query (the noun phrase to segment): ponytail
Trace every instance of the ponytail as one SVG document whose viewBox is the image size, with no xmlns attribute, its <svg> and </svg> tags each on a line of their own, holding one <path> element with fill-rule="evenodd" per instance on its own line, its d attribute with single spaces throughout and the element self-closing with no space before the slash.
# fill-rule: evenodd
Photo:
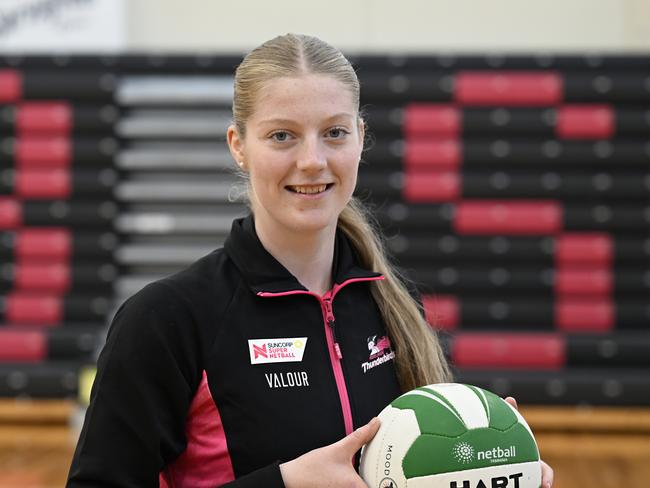
<svg viewBox="0 0 650 488">
<path fill-rule="evenodd" d="M 339 216 L 338 226 L 351 241 L 360 258 L 362 265 L 383 275 L 386 279 L 372 283 L 372 294 L 379 307 L 395 352 L 396 370 L 401 389 L 405 392 L 420 386 L 435 383 L 451 381 L 451 373 L 436 333 L 428 324 L 423 315 L 421 307 L 408 291 L 402 278 L 388 260 L 383 244 L 371 223 L 371 218 L 364 206 L 353 197 Z"/>
</svg>

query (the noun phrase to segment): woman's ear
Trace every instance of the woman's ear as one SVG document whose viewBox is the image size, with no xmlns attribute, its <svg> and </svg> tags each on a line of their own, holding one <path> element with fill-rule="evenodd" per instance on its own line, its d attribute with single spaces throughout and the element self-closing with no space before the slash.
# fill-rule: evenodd
<svg viewBox="0 0 650 488">
<path fill-rule="evenodd" d="M 244 144 L 243 138 L 240 135 L 238 130 L 235 125 L 230 125 L 227 130 L 227 141 L 231 155 L 237 163 L 241 169 L 245 169 Z"/>
</svg>

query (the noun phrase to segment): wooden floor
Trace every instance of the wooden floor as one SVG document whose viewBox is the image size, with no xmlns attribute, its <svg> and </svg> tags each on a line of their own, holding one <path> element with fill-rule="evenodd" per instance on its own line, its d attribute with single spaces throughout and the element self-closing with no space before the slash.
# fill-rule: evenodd
<svg viewBox="0 0 650 488">
<path fill-rule="evenodd" d="M 553 488 L 648 488 L 650 484 L 650 409 L 622 409 L 608 408 L 590 409 L 535 407 L 522 408 L 522 412 L 535 432 L 543 458 L 555 469 L 556 481 Z M 76 410 L 75 404 L 66 402 L 26 402 L 0 401 L 0 488 L 47 488 L 64 486 L 75 443 L 75 430 L 68 425 Z"/>
<path fill-rule="evenodd" d="M 555 469 L 555 481 L 554 488 L 577 488 L 588 487 L 611 488 L 648 488 L 650 484 L 650 409 L 619 409 L 611 408 L 589 409 L 528 407 L 522 409 L 522 413 L 528 421 L 535 433 L 543 459 Z"/>
<path fill-rule="evenodd" d="M 0 427 L 0 488 L 37 488 L 64 487 L 73 449 L 70 434 L 70 429 L 66 427 L 39 426 L 33 427 Z"/>
<path fill-rule="evenodd" d="M 70 419 L 74 418 L 76 407 L 73 402 L 49 401 L 37 401 L 39 402 L 3 400 L 0 404 L 0 488 L 59 488 L 64 486 L 76 439 L 74 432 L 70 427 Z"/>
</svg>

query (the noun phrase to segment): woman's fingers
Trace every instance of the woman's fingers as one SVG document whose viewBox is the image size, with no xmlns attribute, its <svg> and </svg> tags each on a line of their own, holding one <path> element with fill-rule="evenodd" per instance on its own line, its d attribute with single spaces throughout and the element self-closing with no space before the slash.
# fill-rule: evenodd
<svg viewBox="0 0 650 488">
<path fill-rule="evenodd" d="M 513 397 L 508 396 L 508 397 L 505 398 L 505 401 L 518 410 L 518 405 L 516 399 Z"/>
<path fill-rule="evenodd" d="M 380 420 L 376 417 L 375 417 L 362 427 L 360 427 L 336 443 L 341 450 L 350 458 L 360 449 L 366 444 L 371 441 L 377 432 L 380 426 Z"/>
<path fill-rule="evenodd" d="M 545 462 L 540 460 L 541 465 L 542 469 L 542 488 L 549 488 L 553 485 L 554 477 L 554 472 L 552 468 Z"/>
<path fill-rule="evenodd" d="M 286 488 L 322 488 L 327 487 L 368 488 L 355 470 L 352 461 L 356 452 L 373 438 L 380 426 L 379 418 L 373 418 L 372 420 L 337 442 L 321 448 L 313 450 L 293 460 L 280 465 L 280 471 Z"/>
</svg>

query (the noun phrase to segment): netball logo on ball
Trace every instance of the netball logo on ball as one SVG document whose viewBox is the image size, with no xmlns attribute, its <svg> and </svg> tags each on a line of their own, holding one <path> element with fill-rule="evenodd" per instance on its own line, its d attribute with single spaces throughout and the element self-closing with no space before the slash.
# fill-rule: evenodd
<svg viewBox="0 0 650 488">
<path fill-rule="evenodd" d="M 458 442 L 453 449 L 453 453 L 455 458 L 458 462 L 463 464 L 467 464 L 471 463 L 474 459 L 474 449 L 471 445 L 466 442 Z"/>
</svg>

